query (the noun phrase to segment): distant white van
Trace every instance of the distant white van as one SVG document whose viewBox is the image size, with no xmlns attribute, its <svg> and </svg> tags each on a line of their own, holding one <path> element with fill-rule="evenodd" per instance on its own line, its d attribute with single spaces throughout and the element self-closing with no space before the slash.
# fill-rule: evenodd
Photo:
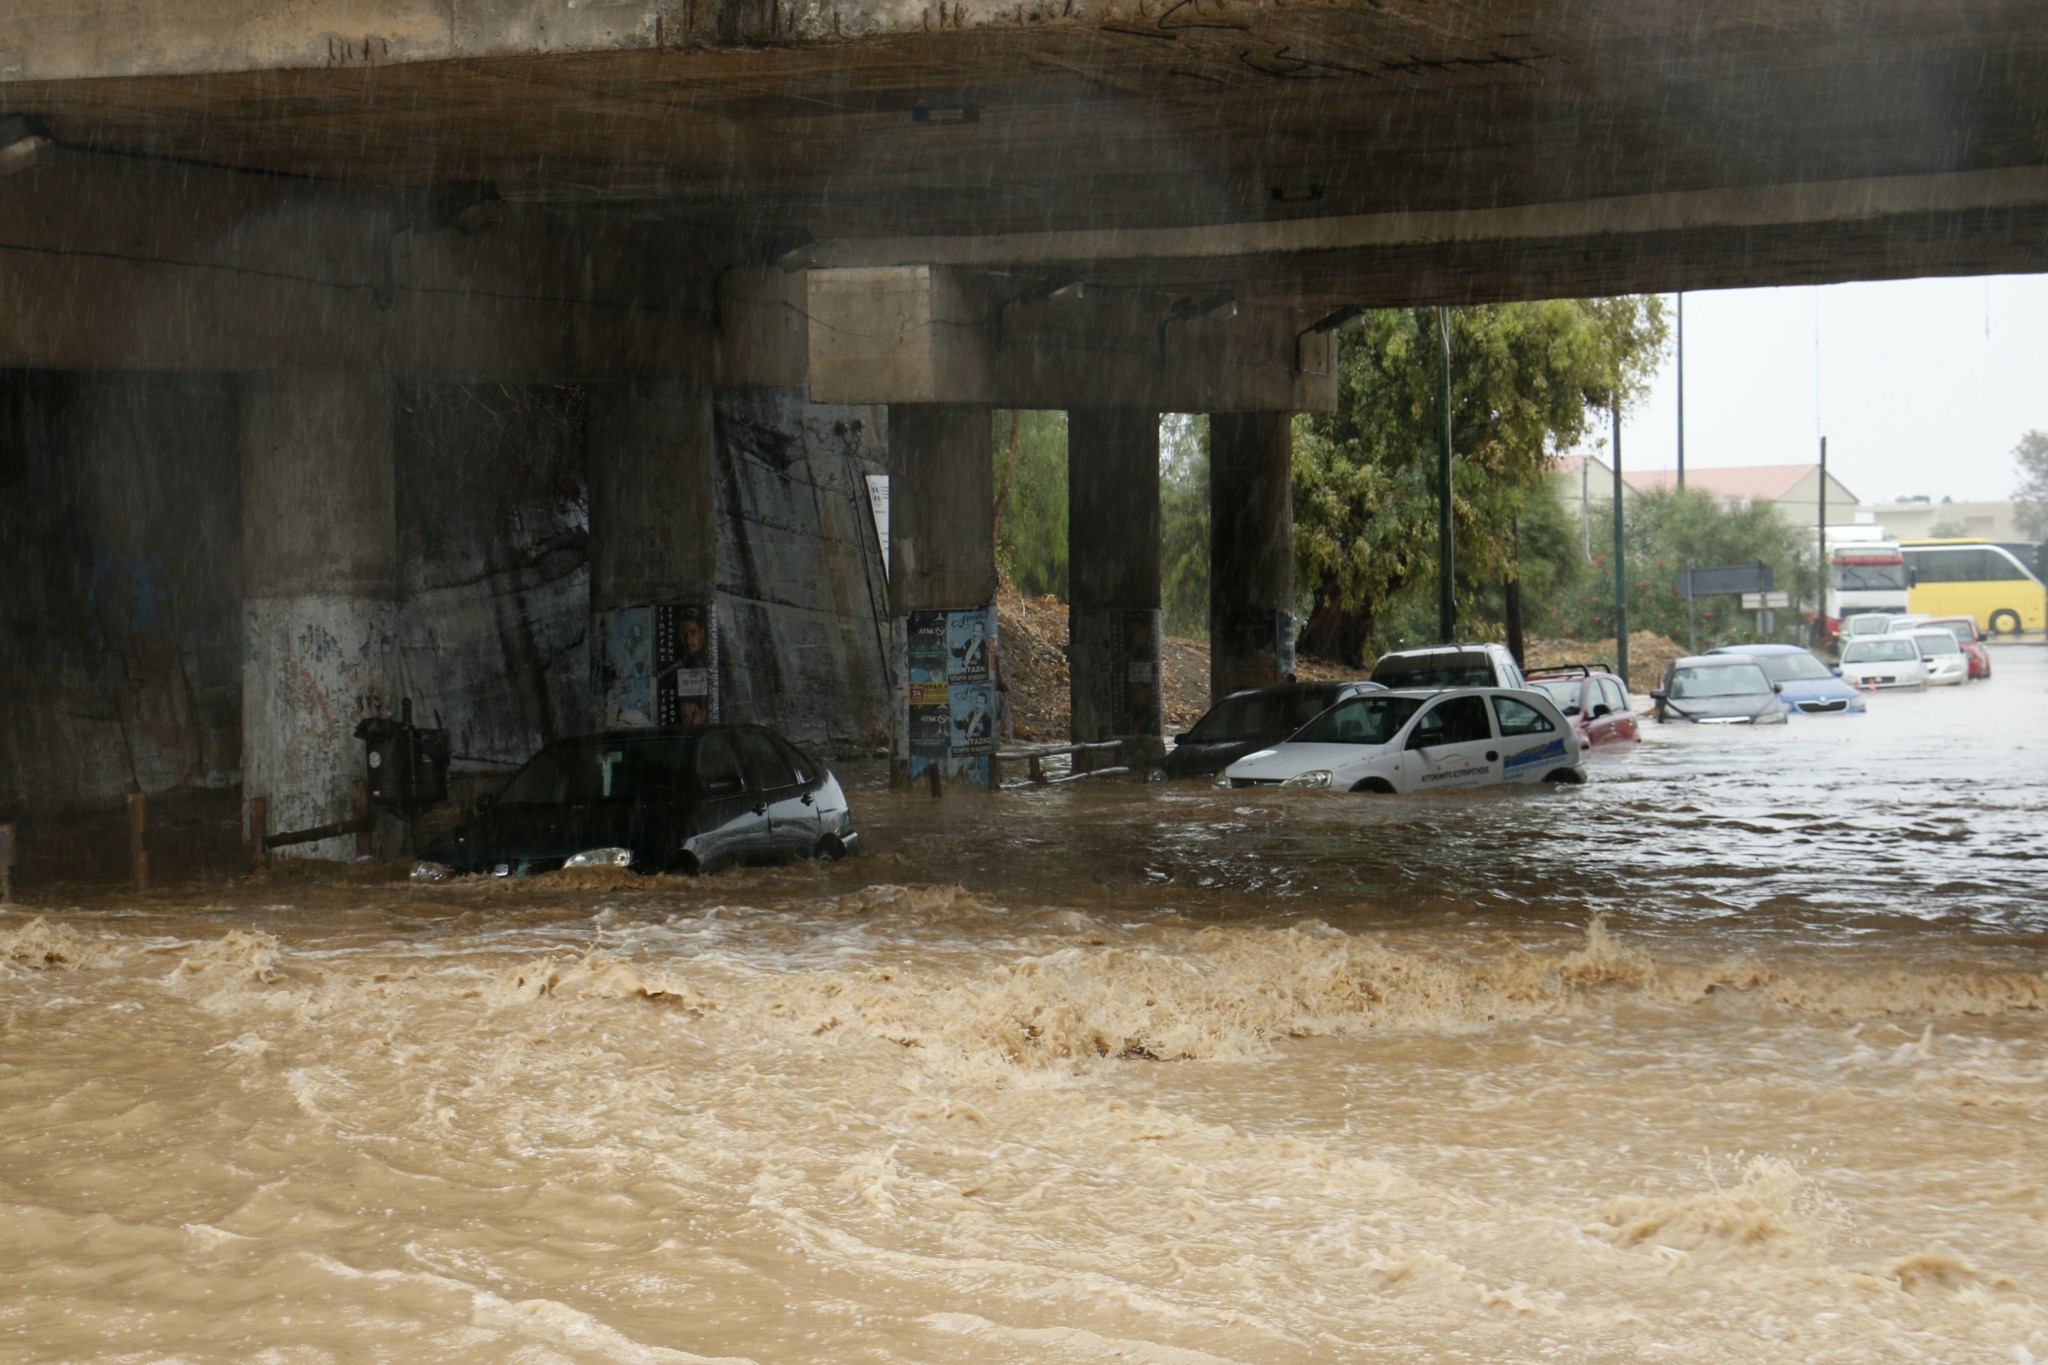
<svg viewBox="0 0 2048 1365">
<path fill-rule="evenodd" d="M 1369 679 L 1388 688 L 1503 687 L 1521 689 L 1527 686 L 1522 672 L 1508 648 L 1497 643 L 1438 646 L 1396 651 L 1381 656 L 1375 664 Z"/>
</svg>

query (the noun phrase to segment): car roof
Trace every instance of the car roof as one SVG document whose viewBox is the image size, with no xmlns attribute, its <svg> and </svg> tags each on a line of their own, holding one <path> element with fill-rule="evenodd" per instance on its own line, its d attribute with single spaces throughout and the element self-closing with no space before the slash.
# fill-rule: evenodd
<svg viewBox="0 0 2048 1365">
<path fill-rule="evenodd" d="M 1673 667 L 1719 667 L 1745 663 L 1755 664 L 1756 660 L 1750 653 L 1735 647 L 1726 647 L 1728 652 L 1715 652 L 1704 655 L 1683 656 L 1673 662 Z"/>
<path fill-rule="evenodd" d="M 1780 643 L 1762 643 L 1753 645 L 1716 647 L 1706 652 L 1710 655 L 1722 656 L 1745 655 L 1753 657 L 1759 655 L 1789 655 L 1809 652 L 1800 646 Z"/>
<path fill-rule="evenodd" d="M 1280 683 L 1240 689 L 1227 694 L 1222 700 L 1259 695 L 1281 695 L 1339 690 L 1353 687 L 1377 690 L 1384 690 L 1381 686 L 1364 679 L 1346 679 L 1342 680 L 1300 680 L 1289 683 Z"/>
<path fill-rule="evenodd" d="M 1504 650 L 1504 646 L 1491 642 L 1454 644 L 1420 647 L 1389 651 L 1381 655 L 1375 664 L 1393 658 L 1412 658 L 1443 654 L 1453 654 L 1467 652 L 1487 652 Z"/>
</svg>

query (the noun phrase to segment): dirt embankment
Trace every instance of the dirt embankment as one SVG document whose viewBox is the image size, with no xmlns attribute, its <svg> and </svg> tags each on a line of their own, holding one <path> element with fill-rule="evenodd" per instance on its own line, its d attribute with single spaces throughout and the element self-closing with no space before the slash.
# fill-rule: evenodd
<svg viewBox="0 0 2048 1365">
<path fill-rule="evenodd" d="M 1054 597 L 1024 598 L 1004 585 L 998 596 L 999 627 L 1014 735 L 1021 742 L 1051 742 L 1067 739 L 1069 707 L 1068 614 L 1066 605 Z M 1209 648 L 1205 642 L 1169 636 L 1162 641 L 1163 694 L 1167 734 L 1186 730 L 1209 707 Z M 1630 687 L 1644 693 L 1661 683 L 1667 664 L 1685 651 L 1675 642 L 1645 630 L 1630 636 Z M 1530 667 L 1580 662 L 1613 664 L 1615 643 L 1531 639 L 1527 645 Z M 1363 677 L 1367 671 L 1307 656 L 1297 659 L 1297 677 L 1307 682 Z"/>
</svg>

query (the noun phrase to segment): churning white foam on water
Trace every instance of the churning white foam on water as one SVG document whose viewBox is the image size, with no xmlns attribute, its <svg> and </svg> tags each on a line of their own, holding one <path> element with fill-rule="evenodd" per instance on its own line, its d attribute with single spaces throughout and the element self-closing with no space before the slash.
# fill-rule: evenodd
<svg viewBox="0 0 2048 1365">
<path fill-rule="evenodd" d="M 457 919 L 281 916 L 254 927 L 217 911 L 122 924 L 71 914 L 0 918 L 0 1083 L 11 1159 L 0 1173 L 1 1275 L 24 1288 L 12 1320 L 74 1358 L 119 1354 L 130 1310 L 159 1313 L 170 1357 L 300 1349 L 389 1357 L 427 1341 L 440 1359 L 1336 1360 L 1365 1358 L 2018 1359 L 2048 1353 L 2044 1182 L 2029 1174 L 2048 1124 L 2043 978 L 1998 955 L 1652 947 L 1596 919 L 1575 930 L 1346 931 L 1322 922 L 1207 924 L 1100 903 L 1016 906 L 950 886 L 706 895 L 679 903 L 605 883 L 523 910 L 503 888 Z M 126 1307 L 85 1285 L 113 1265 Z M 233 1334 L 193 1304 L 239 1303 Z"/>
</svg>

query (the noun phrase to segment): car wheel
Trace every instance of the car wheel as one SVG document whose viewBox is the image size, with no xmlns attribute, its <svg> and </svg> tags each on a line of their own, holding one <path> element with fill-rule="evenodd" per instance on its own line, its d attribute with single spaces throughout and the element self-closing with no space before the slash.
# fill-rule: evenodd
<svg viewBox="0 0 2048 1365">
<path fill-rule="evenodd" d="M 1990 631 L 1994 634 L 2017 634 L 2020 630 L 2020 620 L 2016 612 L 2002 609 L 1992 613 L 1988 623 Z"/>
<path fill-rule="evenodd" d="M 1385 794 L 1390 795 L 1395 793 L 1394 787 L 1386 779 L 1377 777 L 1368 777 L 1355 784 L 1350 790 L 1354 793 Z"/>
<path fill-rule="evenodd" d="M 816 860 L 822 863 L 833 863 L 845 857 L 845 848 L 835 836 L 826 836 L 819 841 L 813 855 Z"/>
</svg>

